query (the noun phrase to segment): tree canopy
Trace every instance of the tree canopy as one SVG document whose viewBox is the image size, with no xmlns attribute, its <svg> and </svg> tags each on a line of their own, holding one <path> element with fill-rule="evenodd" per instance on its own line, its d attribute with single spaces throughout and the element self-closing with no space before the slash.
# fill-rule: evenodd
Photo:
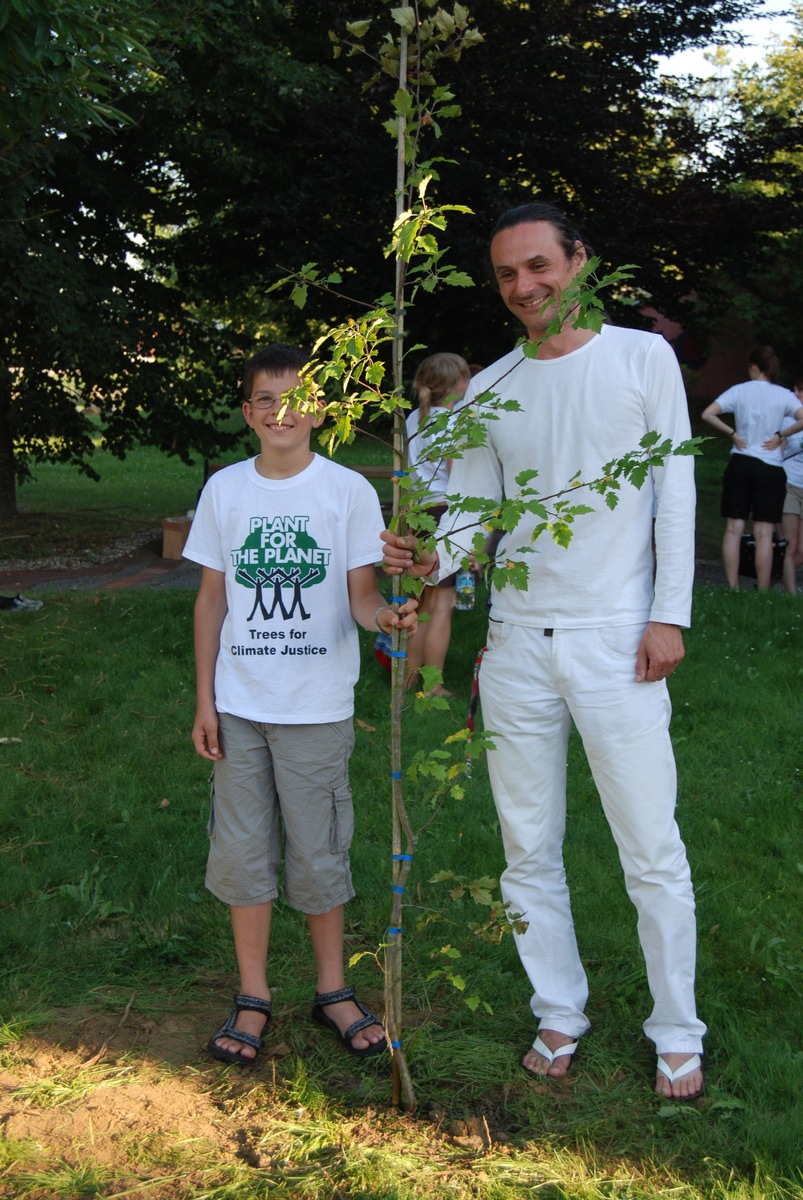
<svg viewBox="0 0 803 1200">
<path fill-rule="evenodd" d="M 114 7 L 115 24 L 110 26 L 107 4 L 39 0 L 0 7 L 3 90 L 0 94 L 3 145 L 1 182 L 0 255 L 5 269 L 0 280 L 0 516 L 12 517 L 16 511 L 15 480 L 26 476 L 32 463 L 46 459 L 72 462 L 92 476 L 91 460 L 98 431 L 85 412 L 89 405 L 101 409 L 103 443 L 119 456 L 139 440 L 181 453 L 216 440 L 206 412 L 218 393 L 217 348 L 212 329 L 190 320 L 183 301 L 171 284 L 169 263 L 160 271 L 143 269 L 143 256 L 158 257 L 152 236 L 153 184 L 164 172 L 151 161 L 131 153 L 135 129 L 125 103 L 162 86 L 157 63 L 178 40 L 189 37 L 189 8 L 178 18 L 165 4 L 157 23 L 153 6 L 134 1 Z"/>
<path fill-rule="evenodd" d="M 726 189 L 732 215 L 732 231 L 718 267 L 702 284 L 696 284 L 695 315 L 705 329 L 740 321 L 748 324 L 761 342 L 773 344 L 789 374 L 803 377 L 803 339 L 798 314 L 803 286 L 803 212 L 799 201 L 803 191 L 803 4 L 794 5 L 791 37 L 769 49 L 765 63 L 741 67 L 723 82 L 716 80 L 699 90 L 714 111 L 716 135 L 711 154 L 729 165 Z"/>
<path fill-rule="evenodd" d="M 666 88 L 656 74 L 657 56 L 680 46 L 704 42 L 751 7 L 741 0 L 595 5 L 555 0 L 535 6 L 504 0 L 477 0 L 470 12 L 485 40 L 479 52 L 457 58 L 446 78 L 462 111 L 437 142 L 441 193 L 472 208 L 475 217 L 455 222 L 448 234 L 459 267 L 483 280 L 487 231 L 501 209 L 537 194 L 569 206 L 606 262 L 637 262 L 642 290 L 663 305 L 675 308 L 692 275 L 717 261 L 709 230 L 733 204 L 721 166 L 711 175 L 708 125 L 668 112 Z M 183 96 L 191 114 L 201 113 L 204 138 L 173 109 L 158 120 L 180 133 L 171 154 L 200 205 L 197 224 L 180 236 L 183 270 L 212 296 L 235 280 L 261 288 L 283 269 L 309 260 L 349 272 L 346 289 L 367 302 L 387 286 L 383 253 L 392 216 L 392 157 L 382 123 L 390 113 L 392 85 L 364 55 L 332 59 L 328 29 L 345 30 L 341 5 L 295 0 L 279 8 L 262 4 L 232 21 L 221 38 L 176 58 L 186 80 L 204 79 L 202 94 L 191 84 Z M 480 289 L 469 295 L 433 297 L 411 316 L 413 332 L 428 342 L 460 338 L 459 352 L 486 362 L 508 344 L 509 336 L 489 294 Z M 260 296 L 238 287 L 247 302 L 244 329 L 266 311 Z M 368 10 L 387 21 L 387 4 L 374 0 Z M 323 300 L 313 316 L 324 322 L 334 314 Z M 179 96 L 172 88 L 155 99 L 172 106 Z M 278 319 L 295 332 L 292 312 Z"/>
<path fill-rule="evenodd" d="M 15 514 L 14 482 L 40 460 L 54 456 L 89 471 L 97 439 L 120 455 L 141 440 L 180 454 L 214 454 L 222 441 L 219 416 L 235 393 L 238 357 L 263 338 L 310 340 L 357 302 L 370 303 L 392 285 L 385 253 L 394 216 L 394 151 L 383 125 L 392 114 L 393 80 L 376 75 L 368 54 L 348 54 L 346 27 L 350 17 L 393 28 L 388 0 L 371 0 L 353 15 L 333 0 L 212 0 L 205 4 L 127 0 L 113 9 L 94 2 L 0 2 L 0 130 L 3 200 L 0 233 L 0 515 Z M 797 346 L 788 313 L 798 276 L 792 272 L 781 305 L 763 268 L 743 291 L 745 247 L 751 262 L 790 265 L 785 250 L 799 225 L 800 40 L 771 58 L 766 70 L 741 73 L 718 106 L 698 83 L 661 80 L 657 57 L 689 45 L 704 45 L 753 7 L 749 0 L 606 0 L 591 6 L 584 0 L 476 0 L 469 12 L 485 42 L 469 55 L 456 54 L 439 80 L 453 91 L 462 116 L 431 129 L 438 197 L 468 206 L 474 215 L 455 217 L 448 231 L 450 260 L 482 284 L 488 229 L 502 208 L 538 196 L 568 207 L 605 263 L 638 263 L 636 287 L 615 297 L 617 319 L 638 324 L 643 301 L 709 330 L 722 313 L 723 296 L 736 307 L 758 289 L 788 354 Z M 409 317 L 411 340 L 486 363 L 508 348 L 514 334 L 490 288 L 481 286 L 422 295 Z M 303 312 L 269 286 L 289 270 L 311 261 L 342 274 L 342 287 L 316 296 Z M 336 58 L 329 30 L 345 39 Z M 90 422 L 84 407 L 91 402 L 100 414 Z"/>
</svg>

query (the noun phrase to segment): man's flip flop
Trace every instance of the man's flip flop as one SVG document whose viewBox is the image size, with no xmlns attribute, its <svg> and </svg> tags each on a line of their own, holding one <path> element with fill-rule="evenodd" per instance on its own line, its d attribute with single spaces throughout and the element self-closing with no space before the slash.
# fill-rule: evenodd
<svg viewBox="0 0 803 1200">
<path fill-rule="evenodd" d="M 695 1054 L 673 1071 L 659 1054 L 657 1061 L 657 1067 L 666 1077 L 671 1084 L 701 1067 L 701 1057 Z M 686 1096 L 666 1096 L 659 1094 L 662 1099 L 678 1102 L 690 1102 L 698 1099 L 704 1093 L 704 1082 L 697 1092 Z"/>
<path fill-rule="evenodd" d="M 547 1060 L 549 1067 L 558 1058 L 565 1055 L 573 1056 L 578 1047 L 578 1041 L 568 1043 L 564 1046 L 558 1047 L 554 1052 L 550 1050 L 540 1037 L 541 1036 L 537 1036 L 532 1047 L 535 1051 Z M 527 1067 L 522 1063 L 523 1068 L 527 1073 L 535 1078 L 541 1079 L 548 1078 L 556 1078 L 553 1076 L 548 1076 L 546 1072 L 541 1073 L 534 1071 Z"/>
</svg>

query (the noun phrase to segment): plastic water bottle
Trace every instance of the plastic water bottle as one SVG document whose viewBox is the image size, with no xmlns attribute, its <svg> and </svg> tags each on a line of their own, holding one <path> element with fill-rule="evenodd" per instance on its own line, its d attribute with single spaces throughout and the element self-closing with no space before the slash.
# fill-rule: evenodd
<svg viewBox="0 0 803 1200">
<path fill-rule="evenodd" d="M 474 609 L 475 597 L 475 582 L 473 574 L 469 570 L 461 571 L 457 574 L 455 583 L 456 589 L 456 609 L 462 611 L 468 611 Z"/>
</svg>

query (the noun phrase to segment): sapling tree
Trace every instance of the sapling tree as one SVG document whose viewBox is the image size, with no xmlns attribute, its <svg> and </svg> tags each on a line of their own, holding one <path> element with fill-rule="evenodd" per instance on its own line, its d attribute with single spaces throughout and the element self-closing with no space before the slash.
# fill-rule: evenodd
<svg viewBox="0 0 803 1200">
<path fill-rule="evenodd" d="M 436 69 L 483 42 L 463 4 L 449 12 L 434 0 L 417 0 L 412 4 L 389 9 L 391 24 L 372 53 L 366 44 L 374 22 L 367 20 L 347 24 L 345 36 L 330 34 L 337 53 L 366 56 L 375 66 L 374 78 L 389 77 L 397 84 L 386 128 L 396 142 L 395 218 L 385 254 L 394 266 L 393 290 L 318 338 L 294 402 L 300 406 L 323 403 L 330 419 L 322 440 L 330 453 L 381 414 L 391 414 L 394 491 L 392 529 L 416 534 L 428 549 L 443 539 L 428 513 L 426 491 L 414 483 L 408 463 L 417 456 L 408 441 L 405 423 L 404 367 L 407 354 L 422 347 L 405 345 L 405 315 L 418 296 L 447 286 L 470 287 L 473 281 L 451 263 L 440 239 L 453 215 L 468 212 L 464 205 L 433 203 L 441 159 L 423 154 L 431 138 L 439 138 L 441 123 L 460 114 L 450 89 L 436 82 Z M 405 796 L 405 783 L 428 792 L 427 823 L 440 802 L 461 798 L 472 755 L 480 752 L 494 735 L 487 732 L 467 750 L 468 730 L 458 731 L 443 746 L 415 756 L 404 771 L 402 743 L 406 635 L 393 632 L 391 709 L 392 897 L 389 926 L 383 946 L 387 1026 L 393 1052 L 393 1100 L 411 1111 L 415 1105 L 414 1086 L 402 1043 L 402 961 L 404 896 L 421 828 L 415 828 Z M 640 487 L 652 466 L 661 465 L 669 454 L 694 452 L 693 442 L 675 446 L 654 431 L 621 458 L 603 465 L 595 479 L 571 478 L 557 495 L 538 494 L 535 470 L 519 475 L 516 492 L 493 504 L 481 497 L 450 495 L 451 538 L 465 529 L 471 554 L 481 563 L 490 562 L 489 544 L 497 532 L 511 532 L 526 513 L 538 517 L 531 541 L 545 534 L 568 548 L 576 520 L 592 510 L 581 495 L 594 492 L 613 508 L 623 481 Z M 494 391 L 501 378 L 459 413 L 435 415 L 427 428 L 432 456 L 455 458 L 484 443 L 490 423 L 519 405 Z M 541 341 L 569 324 L 598 331 L 604 319 L 603 292 L 629 276 L 627 267 L 599 277 L 599 259 L 592 258 L 562 296 Z M 520 928 L 519 919 L 490 895 L 491 880 L 460 881 L 446 873 L 435 877 L 492 909 L 490 919 L 474 928 L 479 936 L 497 938 L 505 927 Z M 309 262 L 273 287 L 291 285 L 294 302 L 303 307 L 310 287 L 340 291 L 342 276 L 323 273 Z M 527 563 L 504 561 L 502 584 L 525 588 Z M 398 584 L 404 593 L 419 592 L 422 582 L 408 577 Z M 522 357 L 537 355 L 539 342 L 521 342 Z M 464 981 L 447 966 L 437 970 L 462 989 Z M 446 702 L 433 697 L 426 703 L 442 707 Z M 436 679 L 430 674 L 424 686 L 431 689 Z M 446 957 L 458 953 L 445 946 Z"/>
</svg>

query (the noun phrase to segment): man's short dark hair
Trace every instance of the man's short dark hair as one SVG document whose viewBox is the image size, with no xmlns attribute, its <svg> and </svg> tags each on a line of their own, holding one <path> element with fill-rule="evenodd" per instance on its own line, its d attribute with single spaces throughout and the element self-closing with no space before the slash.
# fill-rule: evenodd
<svg viewBox="0 0 803 1200">
<path fill-rule="evenodd" d="M 256 351 L 246 364 L 243 375 L 243 389 L 246 400 L 250 399 L 255 376 L 262 372 L 272 376 L 280 375 L 290 371 L 300 372 L 309 361 L 309 355 L 300 348 L 275 342 Z"/>
<path fill-rule="evenodd" d="M 544 221 L 550 223 L 554 228 L 567 259 L 572 259 L 576 252 L 578 242 L 585 246 L 585 242 L 579 231 L 567 215 L 554 205 L 544 202 L 530 202 L 509 209 L 502 213 L 491 230 L 490 241 L 503 230 L 522 224 Z M 590 248 L 586 246 L 586 251 L 590 254 Z"/>
</svg>

